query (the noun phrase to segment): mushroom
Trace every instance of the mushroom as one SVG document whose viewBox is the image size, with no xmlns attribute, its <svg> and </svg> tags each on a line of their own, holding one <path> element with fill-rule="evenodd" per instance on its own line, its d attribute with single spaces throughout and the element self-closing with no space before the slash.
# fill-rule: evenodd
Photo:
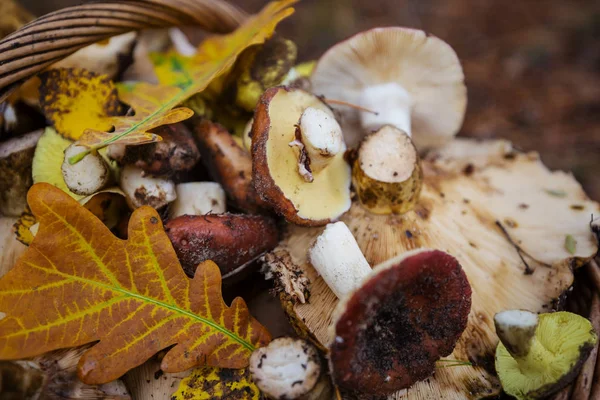
<svg viewBox="0 0 600 400">
<path fill-rule="evenodd" d="M 257 194 L 252 179 L 252 160 L 249 154 L 240 147 L 226 129 L 220 125 L 206 120 L 195 124 L 194 133 L 201 155 L 201 159 L 209 171 L 212 178 L 221 184 L 226 193 L 234 202 L 237 207 L 246 212 L 255 213 L 261 211 L 267 206 Z"/>
<path fill-rule="evenodd" d="M 71 164 L 68 160 L 80 153 L 89 150 L 84 146 L 72 144 L 64 152 L 64 160 L 61 168 L 64 181 L 70 191 L 78 195 L 87 196 L 97 192 L 107 185 L 110 179 L 110 171 L 108 166 L 104 159 L 96 152 L 88 154 L 79 162 L 75 164 Z"/>
<path fill-rule="evenodd" d="M 318 351 L 313 345 L 302 339 L 287 337 L 273 339 L 267 346 L 255 350 L 250 357 L 249 370 L 253 380 L 264 395 L 271 399 L 308 400 L 315 400 L 331 398 L 333 393 L 330 381 L 322 364 Z"/>
<path fill-rule="evenodd" d="M 222 187 L 217 182 L 191 182 L 176 185 L 175 189 L 177 198 L 170 206 L 169 211 L 169 218 L 175 218 L 184 215 L 194 215 L 217 214 L 225 213 L 226 209 L 226 195 Z"/>
<path fill-rule="evenodd" d="M 498 313 L 494 318 L 497 333 L 501 342 L 496 349 L 495 365 L 504 390 L 508 394 L 520 400 L 542 399 L 561 390 L 576 378 L 598 339 L 590 321 L 579 315 L 567 312 L 548 313 L 539 315 L 531 312 L 519 310 L 509 310 Z"/>
<path fill-rule="evenodd" d="M 344 158 L 345 147 L 339 127 L 332 112 L 327 105 L 315 96 L 303 90 L 284 87 L 276 87 L 267 90 L 262 97 L 256 110 L 252 130 L 252 160 L 254 185 L 261 198 L 270 204 L 272 208 L 289 222 L 300 225 L 313 226 L 323 225 L 340 217 L 350 206 L 350 186 L 351 170 Z"/>
<path fill-rule="evenodd" d="M 148 205 L 156 209 L 159 209 L 174 201 L 177 197 L 174 182 L 164 177 L 147 175 L 139 168 L 127 164 L 122 170 L 120 180 L 120 186 L 126 196 L 129 206 L 133 209 L 138 208 L 144 205 Z"/>
<path fill-rule="evenodd" d="M 165 229 L 171 241 L 184 270 L 188 275 L 193 276 L 199 263 L 208 260 L 214 261 L 219 267 L 224 279 L 237 272 L 266 252 L 271 250 L 277 245 L 279 238 L 279 232 L 274 220 L 270 217 L 259 215 L 241 215 L 227 214 L 211 215 L 196 216 L 184 215 L 168 221 L 165 225 Z"/>
<path fill-rule="evenodd" d="M 311 78 L 313 92 L 326 98 L 343 101 L 361 106 L 370 111 L 358 111 L 353 108 L 339 107 L 346 144 L 351 148 L 355 147 L 366 133 L 386 125 L 391 125 L 406 132 L 413 140 L 418 149 L 442 145 L 454 136 L 461 127 L 467 102 L 463 71 L 458 58 L 453 49 L 443 41 L 422 31 L 398 27 L 388 27 L 369 30 L 358 34 L 332 47 L 319 59 Z"/>
<path fill-rule="evenodd" d="M 18 241 L 13 231 L 13 227 L 17 220 L 16 218 L 8 217 L 0 217 L 0 277 L 6 274 L 15 264 L 18 258 L 27 250 L 28 247 Z"/>
<path fill-rule="evenodd" d="M 353 184 L 361 204 L 370 211 L 377 214 L 404 213 L 412 209 L 417 202 L 421 191 L 423 177 L 420 162 L 420 158 L 417 150 L 406 133 L 388 124 L 377 131 L 367 136 L 361 144 L 352 170 L 353 178 Z"/>
<path fill-rule="evenodd" d="M 127 68 L 131 62 L 136 42 L 137 32 L 129 32 L 124 34 L 112 37 L 103 42 L 94 44 L 87 46 L 58 62 L 53 64 L 51 68 L 77 68 L 84 69 L 99 74 L 105 75 L 112 79 L 116 79 L 123 70 Z"/>
<path fill-rule="evenodd" d="M 171 176 L 183 172 L 191 170 L 199 160 L 200 155 L 192 134 L 184 124 L 179 123 L 162 126 L 153 131 L 163 139 L 158 142 L 139 145 L 134 145 L 126 146 L 121 144 L 109 145 L 108 156 L 122 164 L 131 164 L 144 170 L 145 172 L 156 175 L 167 175 Z"/>
<path fill-rule="evenodd" d="M 350 210 L 341 217 L 352 233 L 369 264 L 376 265 L 410 250 L 424 247 L 442 249 L 455 257 L 463 268 L 472 286 L 472 306 L 467 327 L 457 344 L 451 358 L 471 361 L 473 366 L 437 369 L 435 376 L 425 382 L 416 382 L 408 392 L 397 392 L 394 399 L 442 398 L 464 400 L 464 393 L 472 393 L 473 398 L 498 395 L 502 387 L 489 362 L 493 357 L 498 341 L 493 322 L 494 315 L 501 310 L 523 308 L 538 312 L 555 310 L 561 307 L 564 296 L 573 281 L 573 270 L 587 263 L 596 253 L 598 245 L 589 227 L 590 215 L 600 215 L 600 207 L 586 196 L 581 187 L 569 173 L 549 171 L 542 163 L 536 153 L 518 153 L 505 141 L 479 141 L 467 139 L 454 139 L 451 143 L 428 154 L 422 159 L 423 187 L 416 207 L 402 215 L 377 215 L 370 213 L 355 200 Z M 281 293 L 284 307 L 299 334 L 324 347 L 335 338 L 328 328 L 332 323 L 332 312 L 338 301 L 335 295 L 309 261 L 307 251 L 324 229 L 288 225 L 282 242 L 274 252 L 288 251 L 294 267 L 303 272 L 310 281 L 310 302 L 302 303 L 294 300 L 294 293 Z M 565 236 L 570 234 L 577 243 L 572 255 L 565 247 Z"/>
<path fill-rule="evenodd" d="M 102 385 L 88 385 L 81 382 L 77 375 L 77 365 L 83 353 L 89 349 L 90 345 L 50 352 L 30 360 L 0 362 L 0 393 L 2 398 L 15 399 L 81 399 L 132 400 L 128 391 L 122 380 L 118 380 Z"/>
<path fill-rule="evenodd" d="M 390 394 L 397 390 L 407 388 L 417 381 L 432 375 L 437 360 L 452 353 L 455 344 L 466 326 L 471 303 L 471 288 L 459 263 L 449 255 L 439 250 L 419 249 L 404 253 L 371 269 L 350 231 L 342 221 L 326 227 L 309 251 L 309 258 L 312 265 L 340 300 L 334 312 L 329 357 L 334 381 L 344 388 L 367 394 Z"/>
<path fill-rule="evenodd" d="M 28 190 L 33 183 L 31 175 L 32 164 L 36 145 L 43 132 L 42 130 L 29 133 L 23 136 L 13 138 L 1 143 L 0 144 L 0 215 L 9 216 L 19 216 L 24 209 L 27 203 L 26 196 Z"/>
</svg>

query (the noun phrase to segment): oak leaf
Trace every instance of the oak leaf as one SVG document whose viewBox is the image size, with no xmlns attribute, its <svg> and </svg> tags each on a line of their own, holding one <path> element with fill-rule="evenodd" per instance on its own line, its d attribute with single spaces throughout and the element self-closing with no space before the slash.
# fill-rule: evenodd
<svg viewBox="0 0 600 400">
<path fill-rule="evenodd" d="M 171 400 L 216 400 L 220 399 L 235 400 L 257 400 L 261 399 L 261 392 L 251 379 L 248 368 L 233 370 L 229 370 L 207 366 L 194 369 L 189 376 L 180 381 L 177 391 L 171 396 Z"/>
<path fill-rule="evenodd" d="M 0 280 L 0 338 L 0 359 L 6 360 L 27 358 L 60 348 L 72 347 L 98 341 L 80 360 L 78 373 L 83 383 L 100 384 L 114 380 L 130 369 L 144 362 L 160 350 L 172 346 L 162 361 L 161 368 L 167 372 L 180 372 L 197 365 L 206 365 L 227 368 L 245 368 L 253 348 L 266 344 L 270 339 L 269 333 L 250 314 L 243 300 L 237 297 L 228 308 L 221 297 L 221 277 L 217 265 L 210 261 L 200 264 L 193 279 L 189 279 L 183 271 L 156 211 L 149 207 L 138 208 L 131 216 L 127 241 L 118 239 L 92 214 L 64 192 L 49 184 L 41 183 L 33 186 L 28 195 L 28 202 L 40 225 L 33 242 L 11 271 Z"/>
<path fill-rule="evenodd" d="M 66 139 L 75 140 L 79 139 L 86 128 L 93 127 L 98 130 L 106 130 L 111 129 L 112 125 L 105 117 L 120 114 L 121 108 L 116 88 L 112 82 L 107 76 L 94 73 L 83 69 L 67 68 L 57 68 L 42 72 L 39 76 L 41 82 L 40 89 L 40 106 L 47 119 L 51 121 L 57 132 Z"/>
<path fill-rule="evenodd" d="M 230 70 L 238 56 L 248 47 L 262 43 L 272 35 L 278 23 L 293 13 L 294 9 L 289 7 L 298 0 L 282 0 L 267 4 L 260 13 L 249 18 L 232 34 L 210 37 L 200 45 L 196 55 L 189 59 L 181 59 L 181 70 L 176 79 L 166 80 L 172 86 L 137 83 L 126 87 L 129 91 L 119 93 L 121 100 L 130 105 L 135 112 L 134 117 L 106 117 L 106 122 L 114 125 L 114 132 L 104 132 L 100 129 L 87 129 L 78 143 L 89 148 L 88 152 L 82 152 L 68 161 L 75 164 L 91 151 L 99 149 L 115 143 L 138 144 L 160 140 L 159 136 L 149 133 L 150 130 L 160 125 L 178 122 L 189 117 L 194 113 L 187 108 L 178 106 L 193 95 L 202 91 L 222 74 Z M 165 79 L 159 77 L 165 83 Z"/>
</svg>

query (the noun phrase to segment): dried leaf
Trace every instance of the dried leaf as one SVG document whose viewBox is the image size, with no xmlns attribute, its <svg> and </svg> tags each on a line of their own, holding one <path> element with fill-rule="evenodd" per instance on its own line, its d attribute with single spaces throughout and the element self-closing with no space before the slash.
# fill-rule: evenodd
<svg viewBox="0 0 600 400">
<path fill-rule="evenodd" d="M 36 218 L 31 212 L 29 206 L 26 206 L 26 208 L 20 216 L 16 223 L 13 226 L 13 231 L 15 235 L 17 240 L 23 244 L 29 246 L 33 240 L 34 235 L 31 229 L 37 222 Z"/>
<path fill-rule="evenodd" d="M 225 368 L 245 368 L 252 350 L 270 340 L 268 332 L 251 316 L 243 300 L 237 297 L 228 308 L 221 297 L 221 279 L 218 267 L 210 261 L 199 265 L 194 279 L 186 278 L 156 211 L 149 207 L 138 208 L 131 216 L 128 241 L 118 239 L 91 213 L 62 191 L 49 184 L 35 184 L 29 192 L 28 203 L 41 226 L 32 243 L 10 272 L 0 280 L 0 311 L 7 316 L 0 321 L 0 359 L 22 359 L 56 349 L 76 346 L 98 341 L 82 358 L 79 364 L 79 375 L 84 383 L 97 384 L 113 381 L 130 369 L 144 362 L 159 351 L 173 345 L 162 361 L 161 368 L 166 372 L 180 372 L 197 365 L 207 365 Z"/>
<path fill-rule="evenodd" d="M 40 93 L 40 105 L 47 119 L 51 121 L 58 133 L 65 138 L 72 140 L 78 140 L 86 129 L 92 127 L 97 130 L 109 130 L 112 126 L 111 122 L 105 118 L 109 116 L 119 115 L 121 109 L 116 89 L 110 79 L 104 75 L 100 75 L 83 69 L 67 68 L 60 68 L 46 71 L 39 74 L 41 80 Z"/>
<path fill-rule="evenodd" d="M 257 386 L 252 382 L 248 369 L 231 370 L 209 367 L 202 367 L 194 370 L 191 375 L 185 378 L 181 381 L 177 390 L 171 397 L 171 400 L 208 400 L 212 399 L 243 400 L 260 400 L 260 392 Z"/>
<path fill-rule="evenodd" d="M 565 249 L 572 255 L 574 255 L 576 251 L 577 242 L 575 238 L 572 235 L 568 234 L 565 238 Z"/>
<path fill-rule="evenodd" d="M 190 117 L 194 112 L 186 108 L 174 108 L 193 95 L 204 90 L 214 80 L 232 67 L 239 54 L 245 49 L 253 45 L 260 44 L 272 35 L 277 24 L 295 11 L 290 6 L 298 0 L 284 0 L 270 3 L 258 14 L 250 18 L 234 32 L 227 35 L 210 37 L 201 44 L 196 55 L 189 59 L 178 57 L 181 71 L 174 80 L 167 81 L 175 86 L 140 84 L 126 85 L 119 92 L 120 99 L 131 106 L 135 112 L 134 117 L 108 117 L 105 121 L 116 128 L 110 133 L 95 129 L 88 129 L 79 140 L 79 144 L 89 147 L 90 151 L 99 149 L 113 143 L 138 144 L 161 140 L 158 136 L 148 132 L 158 126 L 183 120 Z M 82 159 L 87 153 L 83 152 L 68 161 L 75 163 Z M 173 60 L 165 62 L 173 64 Z"/>
<path fill-rule="evenodd" d="M 555 197 L 563 198 L 567 196 L 567 193 L 563 190 L 547 189 L 543 190 L 548 194 Z"/>
</svg>

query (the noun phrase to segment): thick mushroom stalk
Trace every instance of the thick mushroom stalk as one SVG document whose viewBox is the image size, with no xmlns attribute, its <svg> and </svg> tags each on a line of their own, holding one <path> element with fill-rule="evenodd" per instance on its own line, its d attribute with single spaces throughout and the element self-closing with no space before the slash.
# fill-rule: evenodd
<svg viewBox="0 0 600 400">
<path fill-rule="evenodd" d="M 194 215 L 217 214 L 225 213 L 226 209 L 226 195 L 221 185 L 215 182 L 190 182 L 176 185 L 175 189 L 177 199 L 170 205 L 169 214 L 169 218 L 175 218 L 184 215 Z"/>
<path fill-rule="evenodd" d="M 79 162 L 75 164 L 69 163 L 69 159 L 88 149 L 83 146 L 72 144 L 65 151 L 64 161 L 62 165 L 62 170 L 63 178 L 68 188 L 74 193 L 85 196 L 95 193 L 107 185 L 110 179 L 110 171 L 108 166 L 100 154 L 96 152 L 88 154 Z"/>
<path fill-rule="evenodd" d="M 375 131 L 386 125 L 391 125 L 405 132 L 410 137 L 412 136 L 411 131 L 411 110 L 413 105 L 413 101 L 409 92 L 403 87 L 397 83 L 393 82 L 390 82 L 372 86 L 367 86 L 362 92 L 359 98 L 359 105 L 370 111 L 360 111 L 360 118 L 362 126 L 366 131 Z"/>
<path fill-rule="evenodd" d="M 251 355 L 249 368 L 252 378 L 263 394 L 272 399 L 313 400 L 331 397 L 331 384 L 324 371 L 317 349 L 305 340 L 287 337 L 283 337 L 274 340 L 267 346 L 255 350 Z"/>
<path fill-rule="evenodd" d="M 314 180 L 313 174 L 317 174 L 328 166 L 337 154 L 345 150 L 345 146 L 341 128 L 333 116 L 323 110 L 312 107 L 308 107 L 302 114 L 299 121 L 296 132 L 296 139 L 290 143 L 290 146 L 298 149 L 298 172 L 308 183 Z"/>
<path fill-rule="evenodd" d="M 423 178 L 419 155 L 409 136 L 403 131 L 388 125 L 366 137 L 360 146 L 353 168 L 353 183 L 361 204 L 370 211 L 377 214 L 404 213 L 412 209 L 417 202 L 421 191 Z"/>
<path fill-rule="evenodd" d="M 344 222 L 335 222 L 337 223 L 328 224 L 323 232 L 317 239 L 314 245 L 309 251 L 309 258 L 311 263 L 338 298 L 342 298 L 360 286 L 365 277 L 371 272 L 371 267 L 365 258 L 352 234 Z"/>
<path fill-rule="evenodd" d="M 538 325 L 539 319 L 537 314 L 528 311 L 520 310 L 508 310 L 496 314 L 494 320 L 496 332 L 500 340 L 513 357 L 518 358 L 528 356 L 532 343 Z"/>
</svg>

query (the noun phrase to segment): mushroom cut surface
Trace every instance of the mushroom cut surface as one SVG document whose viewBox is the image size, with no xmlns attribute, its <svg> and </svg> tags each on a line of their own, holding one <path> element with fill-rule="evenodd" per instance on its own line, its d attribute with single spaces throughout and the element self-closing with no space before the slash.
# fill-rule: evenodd
<svg viewBox="0 0 600 400">
<path fill-rule="evenodd" d="M 417 250 L 391 260 L 377 267 L 375 273 L 348 299 L 339 305 L 341 313 L 335 322 L 336 335 L 330 350 L 330 359 L 333 367 L 334 379 L 339 385 L 365 393 L 388 393 L 411 386 L 414 382 L 424 379 L 433 374 L 436 360 L 452 353 L 456 342 L 467 325 L 467 319 L 471 305 L 471 288 L 464 272 L 455 258 L 443 252 L 435 250 Z"/>
</svg>

